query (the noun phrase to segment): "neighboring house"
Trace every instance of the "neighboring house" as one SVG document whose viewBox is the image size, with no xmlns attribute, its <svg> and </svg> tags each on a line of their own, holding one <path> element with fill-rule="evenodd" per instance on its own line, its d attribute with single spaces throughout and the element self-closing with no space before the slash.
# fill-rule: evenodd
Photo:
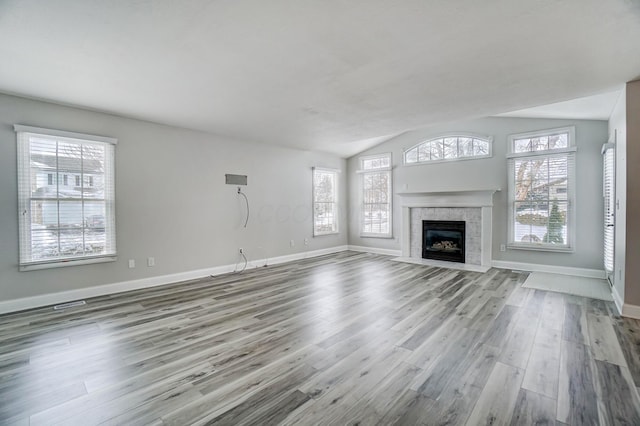
<svg viewBox="0 0 640 426">
<path fill-rule="evenodd" d="M 92 199 L 101 200 L 103 196 L 104 180 L 101 161 L 93 159 L 83 159 L 78 156 L 58 156 L 58 161 L 56 165 L 56 156 L 52 155 L 33 153 L 31 157 L 32 207 L 32 222 L 49 227 L 59 227 L 63 228 L 87 225 L 87 222 L 98 223 L 96 216 L 104 215 L 104 207 L 103 203 L 92 204 L 85 201 L 84 205 L 78 200 L 85 199 Z M 59 203 L 56 198 L 69 199 Z"/>
</svg>

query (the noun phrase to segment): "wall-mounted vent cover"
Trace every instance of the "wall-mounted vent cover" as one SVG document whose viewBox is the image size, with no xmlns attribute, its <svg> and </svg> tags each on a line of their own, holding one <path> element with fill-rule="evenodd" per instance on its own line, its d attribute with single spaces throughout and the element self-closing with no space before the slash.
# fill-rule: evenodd
<svg viewBox="0 0 640 426">
<path fill-rule="evenodd" d="M 226 184 L 237 185 L 247 185 L 247 175 L 225 174 L 225 180 Z"/>
</svg>

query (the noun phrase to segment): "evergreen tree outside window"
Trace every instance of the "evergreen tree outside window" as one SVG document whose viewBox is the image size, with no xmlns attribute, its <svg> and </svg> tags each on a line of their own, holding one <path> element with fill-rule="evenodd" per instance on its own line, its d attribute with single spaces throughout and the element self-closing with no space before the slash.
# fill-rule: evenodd
<svg viewBox="0 0 640 426">
<path fill-rule="evenodd" d="M 554 199 L 547 226 L 547 232 L 543 238 L 543 242 L 555 244 L 564 244 L 564 238 L 563 227 L 566 223 L 565 215 L 559 211 L 558 203 L 556 199 Z"/>
</svg>

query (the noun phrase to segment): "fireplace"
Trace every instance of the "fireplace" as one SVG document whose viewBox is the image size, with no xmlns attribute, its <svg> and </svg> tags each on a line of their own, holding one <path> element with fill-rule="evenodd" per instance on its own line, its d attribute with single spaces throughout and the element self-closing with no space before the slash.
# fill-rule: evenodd
<svg viewBox="0 0 640 426">
<path fill-rule="evenodd" d="M 465 221 L 451 221 L 429 220 L 423 220 L 422 257 L 426 259 L 442 260 L 447 261 L 465 263 Z"/>
<path fill-rule="evenodd" d="M 423 220 L 453 220 L 465 222 L 464 256 L 464 263 L 452 263 L 452 266 L 466 269 L 471 265 L 478 265 L 478 272 L 486 272 L 492 266 L 492 248 L 493 198 L 495 193 L 501 190 L 494 188 L 469 190 L 432 190 L 428 191 L 415 189 L 411 191 L 397 193 L 401 203 L 401 215 L 400 219 L 401 227 L 400 241 L 401 245 L 401 257 L 423 264 L 434 264 L 430 259 L 423 259 Z"/>
</svg>

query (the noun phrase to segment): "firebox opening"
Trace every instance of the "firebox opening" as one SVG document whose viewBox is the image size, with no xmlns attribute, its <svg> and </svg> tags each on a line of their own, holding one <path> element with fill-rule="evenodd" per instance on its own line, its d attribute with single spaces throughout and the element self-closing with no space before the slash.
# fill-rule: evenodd
<svg viewBox="0 0 640 426">
<path fill-rule="evenodd" d="M 465 263 L 465 221 L 437 221 L 423 220 L 423 258 L 456 262 Z"/>
</svg>

